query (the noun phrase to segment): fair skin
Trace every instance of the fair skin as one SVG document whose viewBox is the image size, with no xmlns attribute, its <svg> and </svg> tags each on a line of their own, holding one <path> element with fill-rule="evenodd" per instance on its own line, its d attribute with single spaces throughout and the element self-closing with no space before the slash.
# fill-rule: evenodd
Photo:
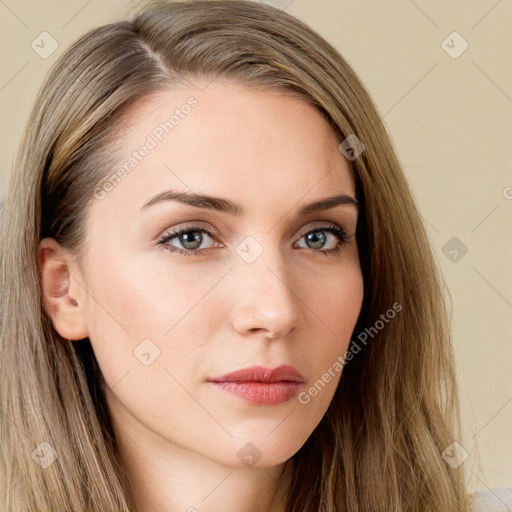
<svg viewBox="0 0 512 512">
<path fill-rule="evenodd" d="M 207 378 L 250 366 L 292 365 L 303 374 L 307 391 L 347 348 L 363 302 L 363 281 L 355 236 L 358 212 L 353 204 L 343 204 L 298 216 L 298 209 L 324 198 L 344 194 L 355 198 L 354 184 L 337 139 L 320 113 L 304 102 L 275 91 L 263 91 L 218 80 L 203 91 L 199 88 L 180 88 L 153 95 L 130 114 L 129 130 L 125 130 L 119 165 L 146 142 L 148 135 L 193 95 L 199 103 L 104 198 L 91 200 L 86 219 L 87 239 L 80 262 L 50 238 L 40 241 L 40 261 L 45 305 L 59 334 L 70 341 L 89 338 L 108 388 L 105 392 L 137 512 L 215 511 L 234 512 L 262 512 L 284 463 L 300 449 L 327 411 L 340 377 L 339 371 L 307 405 L 294 398 L 276 405 L 256 405 L 210 386 Z M 142 208 L 154 195 L 170 189 L 229 199 L 244 208 L 243 216 L 205 209 L 167 200 Z M 157 240 L 171 230 L 189 224 L 196 226 L 187 237 L 176 237 L 161 245 Z M 146 358 L 158 347 L 160 355 L 148 366 L 133 354 L 144 339 Z M 261 458 L 248 467 L 236 453 L 244 447 Z M 244 252 L 260 255 L 250 263 L 235 249 L 247 237 L 252 237 Z M 326 229 L 333 223 L 350 235 L 346 243 Z M 190 251 L 186 256 L 168 251 L 168 246 Z M 193 236 L 202 237 L 201 244 L 192 245 Z M 197 231 L 197 226 L 209 230 L 213 236 Z M 285 511 L 283 503 L 273 510 Z"/>
</svg>

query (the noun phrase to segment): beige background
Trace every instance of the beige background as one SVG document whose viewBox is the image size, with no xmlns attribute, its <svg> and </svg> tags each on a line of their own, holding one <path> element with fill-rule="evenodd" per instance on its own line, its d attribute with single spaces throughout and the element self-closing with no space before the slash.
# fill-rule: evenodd
<svg viewBox="0 0 512 512">
<path fill-rule="evenodd" d="M 416 196 L 441 268 L 445 275 L 454 301 L 454 319 L 453 328 L 463 411 L 464 438 L 458 441 L 469 454 L 464 466 L 471 490 L 512 486 L 512 272 L 512 166 L 512 0 L 462 0 L 447 2 L 439 0 L 359 1 L 274 0 L 274 4 L 285 9 L 309 24 L 332 43 L 345 57 L 366 84 L 384 118 Z M 0 0 L 0 107 L 1 111 L 0 144 L 0 195 L 4 195 L 15 151 L 31 105 L 45 73 L 65 47 L 89 28 L 118 19 L 135 6 L 134 2 L 89 0 L 45 1 Z M 60 47 L 49 57 L 43 60 L 30 46 L 43 31 L 50 33 Z M 451 245 L 443 248 L 453 236 L 467 247 L 467 253 L 454 262 L 450 258 Z M 469 46 L 457 59 L 449 55 L 463 48 L 464 39 Z"/>
</svg>

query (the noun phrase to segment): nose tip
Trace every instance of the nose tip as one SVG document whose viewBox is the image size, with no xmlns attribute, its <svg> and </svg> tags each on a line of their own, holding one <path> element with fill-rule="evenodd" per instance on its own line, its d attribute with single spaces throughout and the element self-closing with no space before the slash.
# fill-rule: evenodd
<svg viewBox="0 0 512 512">
<path fill-rule="evenodd" d="M 290 335 L 295 328 L 295 326 L 290 325 L 287 327 L 283 327 L 280 331 L 276 328 L 272 329 L 269 327 L 264 328 L 262 327 L 256 327 L 248 329 L 251 335 L 256 335 L 261 334 L 264 338 L 272 340 L 275 339 L 283 338 Z"/>
</svg>

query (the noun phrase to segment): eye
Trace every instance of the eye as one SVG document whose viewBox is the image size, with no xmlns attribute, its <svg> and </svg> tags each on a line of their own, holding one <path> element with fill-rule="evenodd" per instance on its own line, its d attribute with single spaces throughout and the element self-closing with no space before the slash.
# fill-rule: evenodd
<svg viewBox="0 0 512 512">
<path fill-rule="evenodd" d="M 212 232 L 204 228 L 198 226 L 188 225 L 173 231 L 166 234 L 158 240 L 158 244 L 163 246 L 171 252 L 187 256 L 190 255 L 200 255 L 204 250 L 216 246 L 214 245 L 200 249 L 203 242 L 205 234 L 211 237 L 215 236 Z M 344 245 L 350 243 L 350 235 L 335 223 L 328 226 L 320 227 L 307 231 L 300 236 L 300 239 L 305 238 L 308 245 L 315 252 L 319 252 L 325 255 L 329 255 L 338 253 Z M 328 239 L 326 232 L 336 239 L 334 248 L 322 249 Z M 177 239 L 182 248 L 169 244 L 173 239 Z"/>
<path fill-rule="evenodd" d="M 196 255 L 200 253 L 197 249 L 200 247 L 203 241 L 203 234 L 206 234 L 211 237 L 215 236 L 210 231 L 198 226 L 185 226 L 177 230 L 168 233 L 158 240 L 159 244 L 164 246 L 168 251 L 184 255 Z M 184 247 L 184 249 L 170 245 L 167 243 L 174 239 L 178 239 L 179 243 Z"/>
<path fill-rule="evenodd" d="M 313 252 L 320 252 L 326 255 L 333 255 L 338 253 L 344 245 L 350 243 L 350 235 L 344 230 L 336 224 L 330 224 L 329 226 L 316 228 L 313 230 L 309 230 L 300 237 L 306 239 L 306 244 L 309 244 L 309 248 L 316 249 L 321 249 Z M 328 249 L 322 249 L 328 237 L 324 233 L 328 233 L 338 241 L 334 248 Z"/>
</svg>

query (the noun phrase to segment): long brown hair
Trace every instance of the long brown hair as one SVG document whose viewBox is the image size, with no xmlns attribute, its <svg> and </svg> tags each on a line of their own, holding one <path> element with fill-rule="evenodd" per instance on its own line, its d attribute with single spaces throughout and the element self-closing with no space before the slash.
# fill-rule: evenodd
<svg viewBox="0 0 512 512">
<path fill-rule="evenodd" d="M 20 147 L 4 207 L 1 230 L 1 317 L 0 402 L 1 412 L 0 503 L 2 511 L 130 511 L 131 504 L 102 387 L 102 377 L 88 339 L 67 344 L 56 332 L 43 305 L 37 259 L 38 241 L 49 236 L 78 254 L 85 238 L 83 220 L 96 186 L 110 173 L 123 116 L 151 93 L 198 80 L 210 82 L 219 77 L 255 87 L 278 88 L 313 105 L 328 122 L 341 141 L 354 134 L 366 147 L 356 159 L 349 159 L 361 208 L 356 235 L 364 281 L 364 300 L 351 345 L 360 349 L 346 365 L 329 409 L 309 439 L 286 464 L 292 483 L 286 496 L 288 512 L 380 511 L 466 512 L 471 509 L 462 468 L 453 469 L 442 459 L 442 451 L 460 437 L 459 409 L 447 307 L 448 291 L 436 263 L 416 204 L 386 130 L 367 90 L 342 56 L 318 34 L 290 14 L 265 4 L 244 0 L 201 0 L 182 2 L 158 2 L 147 6 L 131 19 L 112 23 L 87 32 L 56 61 L 37 98 Z M 382 329 L 373 328 L 394 303 L 402 308 Z M 53 461 L 46 467 L 34 462 L 40 454 Z M 358 343 L 356 335 L 372 332 L 366 344 Z"/>
</svg>

